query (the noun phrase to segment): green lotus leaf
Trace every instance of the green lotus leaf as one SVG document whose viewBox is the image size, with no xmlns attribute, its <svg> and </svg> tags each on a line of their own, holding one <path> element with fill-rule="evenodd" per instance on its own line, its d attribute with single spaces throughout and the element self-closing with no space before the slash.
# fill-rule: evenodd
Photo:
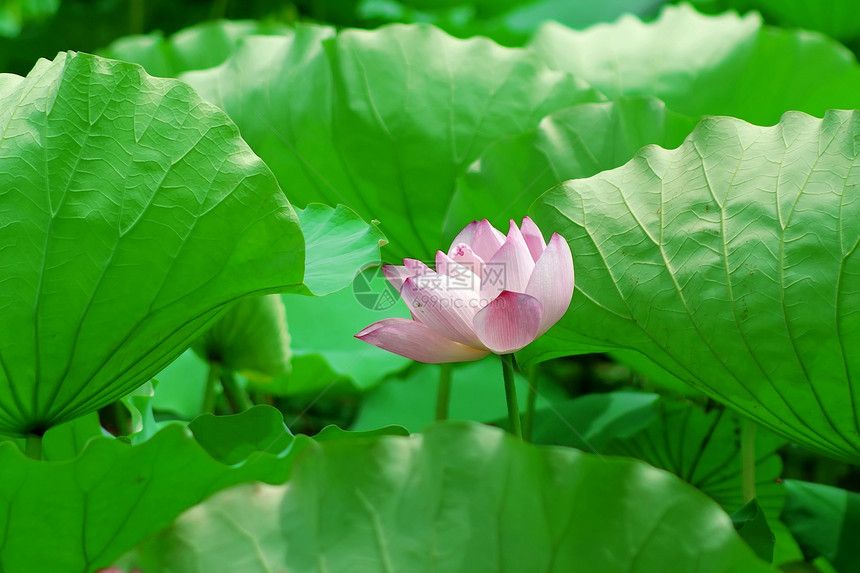
<svg viewBox="0 0 860 573">
<path fill-rule="evenodd" d="M 740 441 L 741 421 L 738 415 L 723 408 L 716 408 L 706 411 L 693 403 L 664 399 L 660 405 L 660 412 L 648 426 L 629 437 L 618 437 L 606 444 L 602 451 L 610 454 L 631 456 L 672 472 L 711 496 L 731 514 L 745 506 L 742 494 L 742 475 Z M 756 499 L 770 518 L 775 521 L 779 516 L 785 500 L 785 488 L 778 481 L 782 471 L 782 463 L 775 451 L 785 443 L 779 436 L 759 428 L 755 435 L 755 459 Z"/>
<path fill-rule="evenodd" d="M 159 30 L 145 35 L 124 36 L 116 40 L 99 52 L 100 56 L 136 63 L 143 66 L 149 74 L 162 77 L 174 77 L 186 71 L 205 69 L 219 65 L 229 57 L 243 38 L 250 35 L 275 35 L 290 34 L 290 28 L 281 24 L 256 21 L 231 21 L 222 20 L 204 22 L 182 30 L 166 38 Z"/>
<path fill-rule="evenodd" d="M 696 121 L 672 112 L 661 101 L 651 97 L 622 97 L 613 102 L 585 103 L 557 111 L 543 118 L 537 128 L 516 136 L 502 139 L 490 145 L 477 161 L 459 179 L 446 219 L 446 234 L 453 236 L 470 221 L 488 218 L 497 228 L 506 230 L 508 219 L 513 218 L 519 221 L 527 212 L 530 205 L 545 191 L 566 180 L 591 176 L 605 170 L 617 167 L 628 161 L 642 147 L 649 144 L 671 147 L 677 147 L 695 126 Z"/>
<path fill-rule="evenodd" d="M 838 458 L 860 461 L 856 389 L 850 381 L 860 376 L 860 356 L 850 350 L 860 345 L 860 203 L 857 199 L 860 125 L 857 112 L 833 111 L 820 120 L 801 113 L 788 113 L 776 127 L 757 127 L 733 118 L 706 118 L 677 151 L 647 147 L 625 166 L 587 179 L 568 182 L 545 194 L 531 210 L 540 228 L 560 232 L 570 244 L 579 270 L 573 304 L 563 319 L 546 335 L 522 351 L 521 360 L 527 361 L 600 348 L 635 349 L 679 378 L 793 440 Z"/>
<path fill-rule="evenodd" d="M 561 445 L 573 447 L 586 451 L 603 452 L 605 444 L 614 438 L 628 438 L 647 428 L 656 416 L 660 400 L 659 395 L 650 393 L 625 391 L 597 394 L 589 394 L 570 400 L 560 401 L 552 404 L 552 408 L 538 409 L 535 414 L 532 442 L 546 445 Z"/>
<path fill-rule="evenodd" d="M 107 566 L 144 539 L 168 525 L 177 515 L 220 490 L 239 483 L 258 480 L 270 483 L 282 483 L 289 475 L 292 459 L 309 443 L 307 438 L 291 438 L 284 428 L 277 411 L 262 405 L 239 415 L 222 418 L 212 432 L 204 419 L 194 429 L 197 440 L 184 427 L 169 425 L 143 444 L 133 446 L 116 439 L 92 437 L 80 455 L 59 461 L 39 461 L 28 458 L 12 443 L 0 443 L 0 524 L 7 533 L 0 548 L 0 560 L 6 573 L 46 573 L 60 571 L 91 572 Z M 223 459 L 211 455 L 225 452 L 227 438 L 231 448 Z M 220 449 L 209 446 L 216 440 L 221 440 Z"/>
<path fill-rule="evenodd" d="M 684 4 L 677 6 L 667 6 L 655 22 L 644 23 L 632 16 L 625 16 L 612 24 L 601 24 L 583 31 L 575 31 L 551 22 L 543 25 L 530 46 L 556 69 L 568 71 L 583 79 L 612 99 L 624 95 L 653 95 L 664 101 L 672 110 L 693 117 L 708 115 L 729 115 L 759 124 L 773 125 L 785 111 L 797 110 L 820 116 L 828 109 L 841 108 L 850 109 L 860 106 L 860 69 L 853 54 L 840 44 L 821 35 L 799 30 L 784 30 L 763 26 L 759 15 L 754 13 L 741 17 L 734 13 L 706 17 Z"/>
<path fill-rule="evenodd" d="M 503 48 L 486 39 L 457 40 L 430 25 L 396 26 L 371 31 L 347 30 L 336 35 L 332 29 L 299 25 L 290 37 L 248 37 L 229 60 L 217 68 L 183 74 L 181 78 L 226 111 L 240 127 L 244 138 L 274 171 L 291 202 L 301 207 L 311 202 L 348 205 L 366 220 L 377 219 L 390 242 L 386 258 L 431 258 L 442 244 L 442 225 L 457 178 L 493 140 L 533 128 L 547 113 L 585 101 L 598 101 L 603 97 L 570 75 L 548 69 L 534 53 Z"/>
<path fill-rule="evenodd" d="M 782 518 L 803 549 L 806 556 L 810 559 L 820 556 L 826 557 L 840 573 L 858 573 L 860 566 L 856 558 L 856 551 L 852 542 L 860 532 L 860 494 L 831 486 L 797 480 L 786 480 L 787 498 Z"/>
<path fill-rule="evenodd" d="M 193 349 L 208 362 L 216 362 L 225 368 L 239 372 L 247 377 L 264 383 L 289 371 L 290 363 L 289 337 L 285 315 L 285 309 L 279 294 L 245 297 L 237 302 L 214 323 L 193 345 Z"/>
<path fill-rule="evenodd" d="M 5 135 L 0 142 L 0 266 L 3 270 L 0 304 L 0 431 L 12 433 L 39 432 L 115 401 L 148 380 L 187 347 L 199 332 L 231 303 L 247 293 L 296 290 L 303 277 L 304 243 L 296 217 L 270 171 L 240 138 L 237 128 L 220 110 L 200 99 L 185 83 L 149 77 L 138 66 L 82 54 L 60 54 L 54 62 L 40 61 L 28 76 L 0 75 L 0 124 Z"/>
<path fill-rule="evenodd" d="M 148 572 L 227 570 L 251 573 L 275 571 L 311 572 L 361 570 L 366 571 L 429 571 L 484 573 L 503 571 L 599 571 L 603 573 L 667 570 L 703 573 L 769 571 L 735 532 L 730 519 L 711 499 L 671 475 L 634 460 L 593 456 L 569 449 L 533 447 L 497 429 L 476 425 L 452 423 L 430 427 L 424 435 L 315 442 L 296 459 L 290 480 L 285 487 L 246 486 L 225 492 L 184 514 L 167 530 L 147 541 L 129 562 Z"/>
</svg>

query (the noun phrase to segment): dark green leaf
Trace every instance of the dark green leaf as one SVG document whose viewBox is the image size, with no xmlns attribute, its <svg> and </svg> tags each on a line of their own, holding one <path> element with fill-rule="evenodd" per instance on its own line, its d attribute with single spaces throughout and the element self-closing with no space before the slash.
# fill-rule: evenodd
<svg viewBox="0 0 860 573">
<path fill-rule="evenodd" d="M 731 515 L 735 528 L 743 539 L 747 542 L 759 558 L 769 563 L 773 561 L 775 538 L 764 512 L 756 499 L 753 499 Z"/>
<path fill-rule="evenodd" d="M 853 573 L 860 572 L 860 562 L 857 558 L 856 540 L 860 534 L 860 494 L 831 486 L 795 480 L 786 480 L 787 497 L 782 519 L 788 526 L 794 536 L 810 559 L 820 555 L 826 557 L 840 573 Z"/>
<path fill-rule="evenodd" d="M 664 399 L 658 416 L 644 429 L 628 438 L 620 437 L 605 446 L 602 451 L 612 454 L 636 457 L 675 474 L 712 497 L 729 512 L 734 512 L 743 506 L 740 437 L 740 418 L 735 414 L 720 407 L 706 411 L 694 404 L 677 400 Z M 781 438 L 759 427 L 755 435 L 755 472 L 757 500 L 768 514 L 775 520 L 782 509 L 785 498 L 785 490 L 778 479 L 782 470 L 782 463 L 775 451 L 785 443 Z"/>
</svg>

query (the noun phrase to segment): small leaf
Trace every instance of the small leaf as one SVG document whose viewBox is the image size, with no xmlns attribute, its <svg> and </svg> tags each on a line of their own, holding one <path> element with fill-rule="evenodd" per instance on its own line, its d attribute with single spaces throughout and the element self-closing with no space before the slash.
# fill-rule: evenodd
<svg viewBox="0 0 860 573">
<path fill-rule="evenodd" d="M 740 535 L 754 551 L 759 558 L 769 563 L 773 562 L 775 536 L 771 530 L 764 512 L 756 499 L 753 499 L 731 515 L 734 526 Z"/>
<path fill-rule="evenodd" d="M 236 464 L 258 452 L 264 452 L 276 455 L 281 455 L 288 451 L 293 443 L 293 437 L 283 420 L 283 415 L 277 409 L 264 405 L 259 405 L 238 414 L 227 416 L 215 416 L 211 414 L 203 414 L 189 424 L 189 429 L 193 432 L 198 443 L 202 445 L 212 457 L 227 465 Z"/>
</svg>

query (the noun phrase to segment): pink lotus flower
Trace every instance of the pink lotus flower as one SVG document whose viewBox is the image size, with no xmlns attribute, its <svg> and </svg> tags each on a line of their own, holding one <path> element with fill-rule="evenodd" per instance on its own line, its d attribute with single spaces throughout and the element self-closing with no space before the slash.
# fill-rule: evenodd
<svg viewBox="0 0 860 573">
<path fill-rule="evenodd" d="M 441 363 L 477 360 L 491 353 L 508 354 L 521 349 L 543 334 L 564 315 L 570 303 L 574 286 L 574 273 L 571 252 L 565 240 L 554 232 L 548 245 L 534 222 L 525 216 L 520 230 L 512 219 L 507 238 L 486 220 L 474 221 L 458 234 L 447 253 L 437 251 L 434 271 L 422 262 L 405 258 L 402 266 L 384 266 L 383 273 L 398 291 L 411 312 L 413 319 L 391 318 L 378 321 L 359 332 L 356 337 L 383 349 L 420 362 Z"/>
</svg>

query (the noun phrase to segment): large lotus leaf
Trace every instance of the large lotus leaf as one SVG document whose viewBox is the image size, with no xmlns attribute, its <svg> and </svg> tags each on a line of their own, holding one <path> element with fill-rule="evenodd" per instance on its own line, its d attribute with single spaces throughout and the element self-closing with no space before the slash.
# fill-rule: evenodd
<svg viewBox="0 0 860 573">
<path fill-rule="evenodd" d="M 291 201 L 300 206 L 313 201 L 347 204 L 367 219 L 378 219 L 390 243 L 387 258 L 430 258 L 442 244 L 442 225 L 454 188 L 455 179 L 495 139 L 532 129 L 547 113 L 585 101 L 596 101 L 602 97 L 570 75 L 548 69 L 534 53 L 503 48 L 486 39 L 458 40 L 431 26 L 394 26 L 373 31 L 347 30 L 335 36 L 331 29 L 301 26 L 290 37 L 249 37 L 222 67 L 181 75 L 205 97 L 221 106 L 240 127 L 244 138 L 275 172 Z"/>
<path fill-rule="evenodd" d="M 773 125 L 785 111 L 798 110 L 821 116 L 826 109 L 860 107 L 860 69 L 853 54 L 833 40 L 813 33 L 795 30 L 787 31 L 762 26 L 761 19 L 755 12 L 742 17 L 733 13 L 711 16 L 700 15 L 687 5 L 667 6 L 655 22 L 644 23 L 632 16 L 623 17 L 614 24 L 598 25 L 584 31 L 575 31 L 553 23 L 546 23 L 534 38 L 532 48 L 556 68 L 574 73 L 611 98 L 623 95 L 653 95 L 659 97 L 673 110 L 690 116 L 717 115 L 735 116 L 754 123 Z"/>
<path fill-rule="evenodd" d="M 860 134 L 857 112 L 833 111 L 820 120 L 801 113 L 788 113 L 777 127 L 757 127 L 732 118 L 704 119 L 680 148 L 669 151 L 649 146 L 623 167 L 587 179 L 568 182 L 543 195 L 532 210 L 540 227 L 560 232 L 571 244 L 577 267 L 577 291 L 569 311 L 554 329 L 523 351 L 522 360 L 617 347 L 635 349 L 681 379 L 794 440 L 839 458 L 860 460 L 855 380 L 860 374 L 860 355 L 853 351 L 860 339 L 860 174 L 857 142 Z"/>
<path fill-rule="evenodd" d="M 699 406 L 688 402 L 663 400 L 660 412 L 648 426 L 630 437 L 618 437 L 607 444 L 603 450 L 607 453 L 636 457 L 675 474 L 711 496 L 731 514 L 743 508 L 741 452 L 741 420 L 738 415 L 723 408 L 714 408 L 706 412 Z M 779 516 L 785 500 L 785 488 L 778 481 L 783 466 L 776 450 L 786 443 L 781 438 L 762 428 L 755 433 L 755 462 L 756 498 L 770 520 L 776 520 Z"/>
<path fill-rule="evenodd" d="M 497 228 L 506 229 L 508 218 L 521 219 L 536 198 L 550 188 L 566 180 L 590 176 L 626 163 L 643 145 L 655 144 L 665 147 L 677 147 L 694 127 L 696 121 L 669 111 L 662 102 L 652 97 L 622 97 L 613 102 L 585 103 L 555 112 L 542 119 L 537 128 L 522 134 L 500 140 L 490 145 L 477 161 L 460 177 L 446 218 L 446 231 L 453 236 L 469 222 L 476 219 L 488 218 Z"/>
<path fill-rule="evenodd" d="M 200 442 L 187 430 L 177 425 L 168 426 L 142 445 L 132 446 L 115 439 L 93 437 L 79 456 L 63 461 L 37 461 L 26 457 L 11 443 L 0 443 L 0 525 L 6 533 L 0 549 L 0 564 L 6 573 L 89 572 L 108 565 L 139 542 L 166 526 L 183 511 L 223 488 L 243 482 L 261 480 L 270 483 L 281 483 L 288 477 L 293 457 L 310 440 L 288 436 L 276 409 L 259 406 L 240 415 L 222 418 L 209 435 L 204 433 L 209 427 L 196 428 Z M 224 442 L 229 437 L 232 449 L 203 447 L 215 441 Z"/>
<path fill-rule="evenodd" d="M 146 572 L 231 570 L 250 573 L 280 571 L 303 573 L 330 571 L 442 571 L 454 573 L 598 571 L 603 573 L 667 571 L 701 572 L 768 571 L 734 531 L 730 519 L 713 501 L 670 474 L 633 460 L 593 456 L 569 449 L 531 446 L 499 430 L 482 426 L 451 423 L 432 427 L 423 435 L 317 442 L 295 460 L 290 481 L 284 488 L 250 488 L 226 492 L 183 515 L 172 527 L 142 546 L 136 565 Z"/>
<path fill-rule="evenodd" d="M 304 244 L 296 217 L 267 167 L 252 153 L 224 113 L 199 98 L 185 83 L 148 77 L 138 66 L 82 54 L 60 54 L 54 62 L 40 61 L 28 77 L 0 75 L 0 198 L 0 267 L 3 275 L 0 307 L 0 431 L 35 432 L 86 413 L 115 400 L 141 385 L 189 345 L 200 330 L 229 304 L 247 292 L 289 290 L 302 281 Z"/>
<path fill-rule="evenodd" d="M 164 77 L 174 77 L 186 71 L 210 68 L 222 63 L 230 56 L 239 42 L 246 36 L 260 34 L 282 35 L 290 33 L 290 28 L 281 24 L 253 21 L 231 21 L 222 20 L 204 22 L 185 29 L 167 38 L 159 30 L 145 35 L 126 36 L 118 39 L 98 52 L 102 56 L 140 64 L 152 75 Z"/>
</svg>

